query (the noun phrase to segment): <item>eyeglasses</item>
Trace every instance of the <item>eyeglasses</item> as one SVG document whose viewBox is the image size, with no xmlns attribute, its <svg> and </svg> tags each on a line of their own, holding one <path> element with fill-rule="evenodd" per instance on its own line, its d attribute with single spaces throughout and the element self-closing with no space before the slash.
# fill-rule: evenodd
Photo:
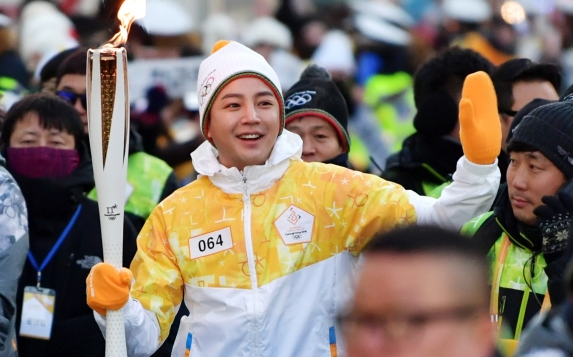
<svg viewBox="0 0 573 357">
<path fill-rule="evenodd" d="M 510 109 L 498 109 L 498 112 L 502 114 L 509 115 L 507 116 L 515 117 L 518 112 L 519 111 L 514 111 Z"/>
<path fill-rule="evenodd" d="M 484 311 L 487 315 L 487 307 L 475 305 L 470 305 L 458 307 L 441 309 L 424 312 L 415 312 L 408 314 L 398 314 L 394 316 L 385 317 L 364 315 L 342 314 L 337 317 L 338 326 L 348 339 L 358 338 L 379 338 L 382 334 L 393 341 L 400 341 L 407 337 L 413 337 L 415 333 L 420 332 L 427 326 L 437 322 L 458 321 L 464 321 L 476 317 L 480 311 Z"/>
<path fill-rule="evenodd" d="M 64 99 L 64 100 L 72 105 L 74 105 L 79 98 L 81 104 L 84 109 L 87 109 L 87 99 L 86 94 L 81 95 L 70 91 L 62 90 L 56 93 L 60 98 Z"/>
</svg>

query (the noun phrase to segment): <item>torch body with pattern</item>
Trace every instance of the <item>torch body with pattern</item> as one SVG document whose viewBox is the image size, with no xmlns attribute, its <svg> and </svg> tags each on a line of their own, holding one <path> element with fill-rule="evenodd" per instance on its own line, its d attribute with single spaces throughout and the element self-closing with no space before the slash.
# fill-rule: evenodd
<svg viewBox="0 0 573 357">
<path fill-rule="evenodd" d="M 129 133 L 129 107 L 126 52 L 124 48 L 108 48 L 88 49 L 87 72 L 87 89 L 88 123 L 93 169 L 98 200 L 104 257 L 104 262 L 109 263 L 119 270 L 122 266 L 125 189 L 126 185 Z M 121 310 L 114 311 L 108 310 L 106 317 L 106 357 L 127 357 L 123 314 Z"/>
</svg>

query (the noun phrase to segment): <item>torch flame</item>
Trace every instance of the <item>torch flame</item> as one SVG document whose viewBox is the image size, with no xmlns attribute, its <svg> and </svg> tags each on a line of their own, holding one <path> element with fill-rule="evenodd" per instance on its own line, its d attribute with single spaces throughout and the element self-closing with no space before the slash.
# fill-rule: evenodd
<svg viewBox="0 0 573 357">
<path fill-rule="evenodd" d="M 126 43 L 131 25 L 136 20 L 144 17 L 146 13 L 146 0 L 124 0 L 124 1 L 119 10 L 117 16 L 120 21 L 120 30 L 106 43 L 101 47 L 118 47 Z"/>
</svg>

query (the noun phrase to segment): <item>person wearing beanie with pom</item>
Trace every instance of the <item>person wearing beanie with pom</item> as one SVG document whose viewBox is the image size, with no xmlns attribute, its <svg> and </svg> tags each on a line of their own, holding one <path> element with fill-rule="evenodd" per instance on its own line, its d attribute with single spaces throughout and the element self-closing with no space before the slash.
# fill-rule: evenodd
<svg viewBox="0 0 573 357">
<path fill-rule="evenodd" d="M 358 254 L 376 233 L 409 224 L 433 224 L 457 231 L 465 221 L 490 208 L 498 187 L 499 171 L 495 162 L 500 150 L 500 129 L 493 86 L 486 73 L 476 73 L 468 76 L 460 106 L 461 136 L 466 155 L 459 160 L 454 180 L 438 200 L 422 196 L 375 176 L 353 171 L 339 166 L 301 160 L 303 144 L 299 136 L 284 129 L 285 107 L 278 77 L 263 57 L 237 42 L 219 41 L 212 54 L 201 63 L 197 83 L 202 131 L 207 140 L 191 154 L 194 167 L 200 175 L 197 180 L 178 190 L 158 205 L 146 222 L 138 238 L 138 250 L 129 270 L 117 271 L 104 263 L 93 267 L 87 280 L 87 302 L 104 331 L 106 310 L 122 308 L 124 312 L 128 354 L 132 356 L 148 356 L 163 342 L 183 300 L 191 313 L 181 320 L 172 356 L 200 356 L 219 357 L 252 355 L 274 357 L 335 355 L 343 352 L 338 343 L 335 315 L 347 299 Z"/>
<path fill-rule="evenodd" d="M 331 79 L 330 75 L 324 68 L 313 65 L 309 65 L 301 75 L 300 80 L 291 87 L 285 95 L 285 121 L 286 129 L 299 135 L 303 141 L 302 159 L 307 162 L 317 162 L 330 163 L 345 167 L 350 167 L 348 161 L 348 154 L 350 146 L 350 141 L 347 129 L 349 115 L 346 102 L 340 91 Z"/>
<path fill-rule="evenodd" d="M 513 121 L 506 148 L 510 161 L 507 171 L 507 185 L 502 188 L 493 210 L 469 221 L 462 229 L 463 233 L 472 237 L 482 248 L 483 254 L 489 257 L 492 272 L 490 312 L 499 324 L 501 341 L 506 351 L 513 351 L 521 337 L 522 328 L 541 310 L 561 304 L 565 299 L 563 276 L 567 259 L 567 239 L 573 214 L 573 187 L 568 183 L 573 177 L 573 159 L 570 155 L 573 150 L 573 102 L 553 102 L 542 99 L 535 99 L 518 111 Z"/>
</svg>

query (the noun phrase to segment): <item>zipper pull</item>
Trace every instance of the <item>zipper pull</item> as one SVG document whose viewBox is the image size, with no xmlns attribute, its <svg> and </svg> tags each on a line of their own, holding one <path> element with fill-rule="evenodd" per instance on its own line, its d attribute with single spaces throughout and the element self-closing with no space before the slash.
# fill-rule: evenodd
<svg viewBox="0 0 573 357">
<path fill-rule="evenodd" d="M 249 195 L 248 197 L 247 180 L 247 179 L 244 175 L 243 177 L 244 187 L 244 198 L 247 199 L 248 199 Z"/>
</svg>

